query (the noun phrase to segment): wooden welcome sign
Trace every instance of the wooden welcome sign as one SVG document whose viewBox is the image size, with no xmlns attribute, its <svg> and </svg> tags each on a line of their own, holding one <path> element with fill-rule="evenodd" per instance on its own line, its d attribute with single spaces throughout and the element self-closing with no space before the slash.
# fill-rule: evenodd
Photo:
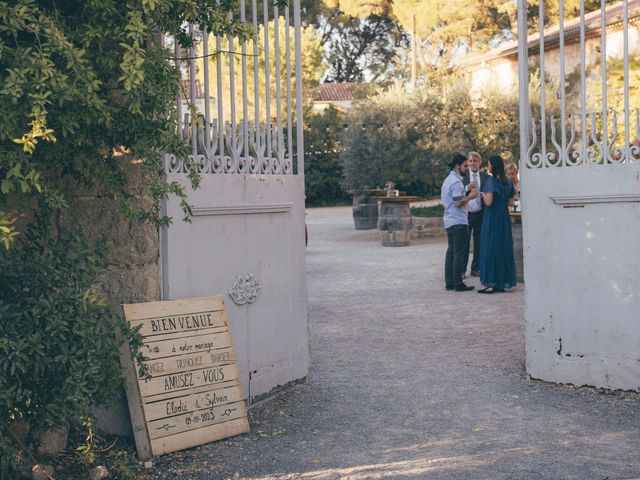
<svg viewBox="0 0 640 480">
<path fill-rule="evenodd" d="M 199 445 L 250 431 L 226 312 L 222 295 L 181 300 L 123 305 L 126 319 L 132 328 L 139 327 L 144 343 L 141 351 L 145 358 L 142 370 L 135 364 L 126 345 L 121 354 L 121 361 L 125 369 L 127 381 L 127 395 L 138 455 L 142 459 Z"/>
</svg>

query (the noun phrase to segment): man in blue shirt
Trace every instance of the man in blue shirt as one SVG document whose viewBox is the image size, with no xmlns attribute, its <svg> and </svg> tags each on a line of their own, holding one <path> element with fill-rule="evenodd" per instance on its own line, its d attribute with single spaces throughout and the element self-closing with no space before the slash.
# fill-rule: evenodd
<svg viewBox="0 0 640 480">
<path fill-rule="evenodd" d="M 447 290 L 464 291 L 473 290 L 474 286 L 467 286 L 463 281 L 463 274 L 466 269 L 465 260 L 469 250 L 468 223 L 467 203 L 476 198 L 478 194 L 474 181 L 469 184 L 469 193 L 467 194 L 463 182 L 463 178 L 469 170 L 469 163 L 466 157 L 460 154 L 455 154 L 449 164 L 450 171 L 441 188 L 441 200 L 445 209 L 444 216 L 444 226 L 447 232 L 448 244 L 445 262 L 445 282 Z"/>
</svg>

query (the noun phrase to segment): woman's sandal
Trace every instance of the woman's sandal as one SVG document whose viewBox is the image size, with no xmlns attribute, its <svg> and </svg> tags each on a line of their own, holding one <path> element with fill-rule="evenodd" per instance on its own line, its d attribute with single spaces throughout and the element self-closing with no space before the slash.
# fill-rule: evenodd
<svg viewBox="0 0 640 480">
<path fill-rule="evenodd" d="M 492 294 L 494 293 L 494 289 L 491 287 L 486 287 L 477 291 L 479 292 L 477 293 L 484 294 Z"/>
</svg>

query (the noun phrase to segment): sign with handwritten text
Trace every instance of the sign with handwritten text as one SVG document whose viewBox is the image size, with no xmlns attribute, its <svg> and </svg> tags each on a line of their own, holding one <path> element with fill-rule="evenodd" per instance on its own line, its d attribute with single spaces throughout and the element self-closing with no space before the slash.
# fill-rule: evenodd
<svg viewBox="0 0 640 480">
<path fill-rule="evenodd" d="M 139 457 L 144 458 L 184 449 L 250 431 L 224 302 L 222 295 L 181 300 L 123 305 L 126 320 L 132 328 L 138 328 L 144 342 L 141 349 L 144 359 L 141 366 L 134 364 L 127 351 L 122 351 L 121 358 L 127 374 L 127 394 Z"/>
</svg>

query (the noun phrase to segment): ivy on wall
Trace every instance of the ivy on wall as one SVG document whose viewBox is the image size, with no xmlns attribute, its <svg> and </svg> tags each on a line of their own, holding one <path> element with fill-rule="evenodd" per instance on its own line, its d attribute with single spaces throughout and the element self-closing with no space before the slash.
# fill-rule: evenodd
<svg viewBox="0 0 640 480">
<path fill-rule="evenodd" d="M 180 73 L 173 64 L 173 48 L 164 48 L 162 38 L 174 38 L 183 53 L 195 42 L 188 32 L 189 21 L 216 34 L 244 39 L 253 38 L 252 27 L 229 19 L 238 2 L 209 0 L 17 0 L 0 2 L 0 210 L 0 477 L 7 473 L 8 465 L 17 458 L 7 428 L 14 422 L 26 422 L 34 426 L 49 427 L 86 412 L 92 405 L 109 400 L 121 385 L 117 356 L 118 344 L 114 331 L 119 330 L 135 344 L 135 332 L 129 332 L 96 291 L 105 264 L 96 245 L 88 244 L 81 230 L 60 224 L 61 213 L 74 201 L 70 193 L 80 191 L 116 202 L 127 217 L 163 226 L 172 220 L 158 214 L 161 200 L 171 194 L 180 197 L 186 217 L 190 213 L 182 185 L 164 181 L 160 151 L 185 156 L 189 149 L 175 132 L 177 116 L 176 99 L 181 92 Z M 128 193 L 125 166 L 132 159 L 142 164 L 147 178 L 145 195 L 152 201 L 139 202 Z M 191 175 L 192 187 L 197 188 L 199 179 L 195 173 Z"/>
<path fill-rule="evenodd" d="M 186 27 L 188 21 L 207 28 L 215 34 L 230 34 L 244 40 L 252 35 L 251 26 L 227 20 L 236 2 L 216 2 L 212 0 L 186 0 L 178 2 L 167 0 L 70 0 L 63 2 L 20 0 L 16 2 L 0 2 L 0 129 L 0 240 L 7 248 L 16 235 L 16 219 L 32 198 L 36 197 L 52 208 L 62 208 L 70 202 L 62 182 L 69 177 L 84 184 L 97 193 L 119 198 L 126 211 L 142 219 L 166 224 L 167 220 L 158 217 L 159 200 L 167 195 L 174 194 L 184 198 L 184 191 L 179 185 L 162 181 L 162 167 L 157 151 L 186 154 L 185 146 L 174 130 L 177 115 L 175 101 L 180 91 L 179 73 L 171 61 L 173 52 L 161 45 L 161 34 L 174 37 L 184 50 L 194 43 Z M 152 186 L 149 193 L 154 199 L 153 205 L 147 210 L 128 204 L 119 151 L 129 151 L 146 166 Z"/>
</svg>

